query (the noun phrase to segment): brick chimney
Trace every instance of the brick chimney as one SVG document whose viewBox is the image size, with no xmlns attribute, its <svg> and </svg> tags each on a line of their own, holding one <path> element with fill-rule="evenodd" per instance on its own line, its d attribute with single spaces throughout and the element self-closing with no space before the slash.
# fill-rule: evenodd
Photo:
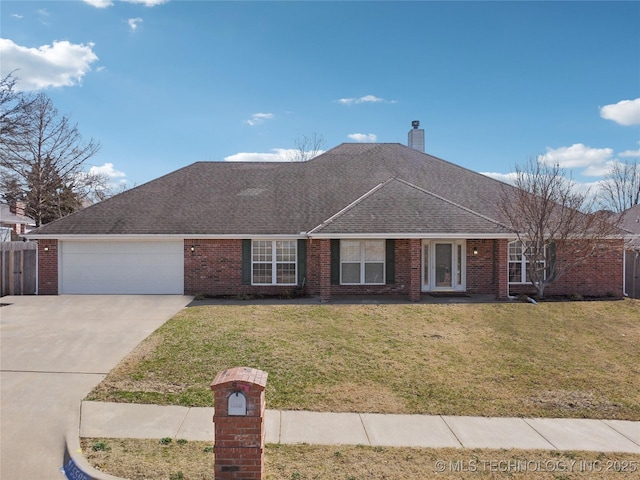
<svg viewBox="0 0 640 480">
<path fill-rule="evenodd" d="M 16 201 L 15 205 L 14 206 L 14 211 L 15 215 L 20 216 L 24 216 L 26 215 L 25 211 L 26 207 L 26 203 L 23 201 Z"/>
<path fill-rule="evenodd" d="M 424 153 L 425 152 L 425 148 L 424 129 L 419 128 L 420 124 L 419 120 L 413 120 L 412 123 L 412 129 L 408 133 L 408 146 Z"/>
</svg>

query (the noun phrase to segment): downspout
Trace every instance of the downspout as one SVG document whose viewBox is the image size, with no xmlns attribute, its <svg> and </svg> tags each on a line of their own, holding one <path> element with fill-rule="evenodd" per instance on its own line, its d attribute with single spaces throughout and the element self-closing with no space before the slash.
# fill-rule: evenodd
<svg viewBox="0 0 640 480">
<path fill-rule="evenodd" d="M 38 296 L 39 294 L 39 244 L 36 240 L 37 249 L 36 247 L 36 271 L 35 280 L 36 284 L 35 289 L 35 295 Z"/>
<path fill-rule="evenodd" d="M 623 281 L 623 296 L 627 297 L 629 296 L 627 292 L 626 272 L 627 268 L 627 251 L 624 247 L 624 244 L 623 247 L 623 273 L 622 277 Z"/>
</svg>

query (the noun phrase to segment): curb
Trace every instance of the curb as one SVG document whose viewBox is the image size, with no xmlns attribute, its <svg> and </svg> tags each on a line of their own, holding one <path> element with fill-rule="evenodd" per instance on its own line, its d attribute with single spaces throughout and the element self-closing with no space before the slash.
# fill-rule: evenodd
<svg viewBox="0 0 640 480">
<path fill-rule="evenodd" d="M 60 470 L 68 480 L 126 480 L 95 469 L 89 463 L 83 455 L 80 443 L 79 431 L 82 402 L 80 402 L 80 406 L 73 422 L 74 427 L 67 432 L 65 440 L 65 449 L 63 457 L 63 465 Z"/>
</svg>

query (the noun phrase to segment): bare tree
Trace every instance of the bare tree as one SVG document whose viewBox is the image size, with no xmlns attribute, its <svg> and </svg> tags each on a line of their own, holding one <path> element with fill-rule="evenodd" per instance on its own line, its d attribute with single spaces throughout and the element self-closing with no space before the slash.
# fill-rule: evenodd
<svg viewBox="0 0 640 480">
<path fill-rule="evenodd" d="M 545 288 L 586 260 L 597 255 L 601 249 L 608 247 L 612 239 L 621 238 L 612 218 L 608 213 L 601 211 L 594 211 L 594 201 L 588 191 L 578 191 L 571 179 L 559 165 L 549 165 L 531 158 L 523 167 L 517 166 L 515 171 L 514 188 L 507 186 L 503 189 L 499 206 L 504 217 L 512 227 L 521 247 L 521 253 L 526 261 L 526 278 L 535 288 L 539 298 L 544 298 Z"/>
<path fill-rule="evenodd" d="M 325 140 L 323 136 L 314 132 L 311 136 L 304 135 L 301 137 L 296 138 L 294 142 L 296 149 L 292 156 L 291 161 L 303 162 L 311 159 L 324 152 L 325 146 Z"/>
<path fill-rule="evenodd" d="M 84 143 L 76 125 L 71 124 L 68 117 L 59 115 L 52 102 L 44 93 L 40 93 L 33 100 L 24 106 L 24 127 L 9 132 L 0 139 L 0 169 L 2 173 L 2 183 L 0 187 L 6 194 L 10 189 L 12 196 L 18 197 L 26 203 L 26 214 L 33 218 L 38 226 L 73 212 L 81 207 L 82 200 L 98 179 L 83 170 L 84 163 L 99 151 L 99 144 L 92 139 L 88 142 Z"/>
<path fill-rule="evenodd" d="M 28 122 L 27 111 L 35 100 L 23 93 L 17 92 L 15 88 L 17 80 L 11 72 L 0 80 L 0 142 L 7 143 L 17 136 L 27 128 Z"/>
<path fill-rule="evenodd" d="M 615 163 L 612 168 L 601 183 L 601 202 L 604 208 L 617 212 L 622 212 L 640 203 L 640 164 L 636 158 L 635 160 Z"/>
</svg>

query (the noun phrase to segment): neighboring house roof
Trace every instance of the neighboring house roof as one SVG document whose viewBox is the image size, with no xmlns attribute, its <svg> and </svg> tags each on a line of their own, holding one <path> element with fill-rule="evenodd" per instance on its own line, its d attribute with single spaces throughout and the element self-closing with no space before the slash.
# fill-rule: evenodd
<svg viewBox="0 0 640 480">
<path fill-rule="evenodd" d="M 508 231 L 500 222 L 499 199 L 503 188 L 512 188 L 501 182 L 400 144 L 343 144 L 307 162 L 258 163 L 224 162 L 198 162 L 34 230 L 31 235 L 180 235 L 241 236 L 318 234 L 446 234 L 507 235 Z"/>
<path fill-rule="evenodd" d="M 632 207 L 621 214 L 621 222 L 620 226 L 626 230 L 636 234 L 640 234 L 640 204 L 639 204 Z"/>
<path fill-rule="evenodd" d="M 640 203 L 623 212 L 620 216 L 620 227 L 632 233 L 634 237 L 630 242 L 631 248 L 640 249 Z"/>
<path fill-rule="evenodd" d="M 6 204 L 0 204 L 0 224 L 5 226 L 10 225 L 16 225 L 18 224 L 35 226 L 35 220 L 29 217 L 22 215 L 17 215 L 11 212 L 10 206 Z"/>
</svg>

